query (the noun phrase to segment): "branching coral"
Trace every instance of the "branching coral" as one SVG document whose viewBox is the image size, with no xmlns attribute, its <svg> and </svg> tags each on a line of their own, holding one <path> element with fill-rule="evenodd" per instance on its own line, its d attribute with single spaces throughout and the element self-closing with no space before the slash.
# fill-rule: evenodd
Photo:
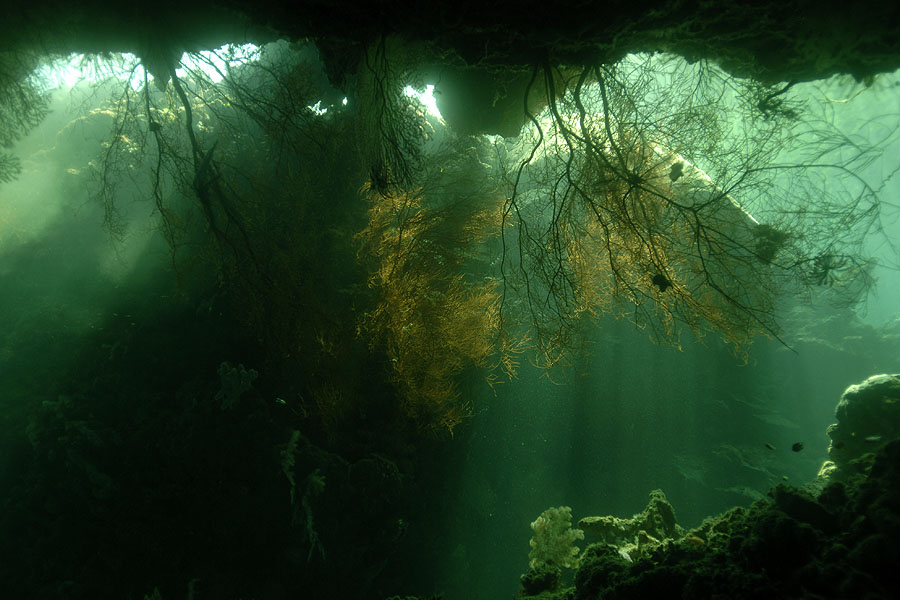
<svg viewBox="0 0 900 600">
<path fill-rule="evenodd" d="M 467 403 L 459 398 L 454 379 L 467 365 L 486 366 L 494 352 L 498 330 L 499 300 L 495 283 L 490 281 L 468 282 L 460 271 L 468 248 L 483 238 L 491 222 L 487 209 L 473 210 L 473 204 L 465 199 L 440 207 L 425 208 L 422 190 L 405 193 L 379 193 L 368 185 L 365 190 L 371 201 L 369 224 L 360 234 L 363 255 L 378 260 L 369 284 L 380 292 L 378 304 L 367 316 L 364 323 L 373 340 L 384 345 L 407 412 L 428 426 L 442 427 L 451 431 L 470 412 Z"/>
<path fill-rule="evenodd" d="M 866 144 L 851 144 L 826 120 L 813 120 L 799 103 L 784 95 L 790 87 L 771 89 L 732 80 L 706 63 L 690 66 L 676 60 L 646 56 L 564 73 L 550 65 L 536 66 L 530 87 L 542 89 L 549 105 L 541 113 L 528 113 L 531 123 L 522 136 L 521 161 L 509 166 L 511 189 L 504 211 L 505 222 L 516 229 L 504 239 L 503 284 L 524 296 L 541 353 L 538 362 L 554 365 L 569 351 L 581 316 L 609 313 L 632 320 L 659 341 L 678 344 L 679 332 L 686 327 L 697 335 L 716 331 L 741 354 L 757 334 L 779 335 L 774 306 L 780 293 L 829 279 L 821 275 L 821 254 L 854 256 L 847 264 L 866 265 L 859 255 L 861 238 L 876 225 L 879 198 L 855 172 L 871 153 Z M 807 163 L 785 164 L 777 162 L 786 150 L 809 150 Z M 847 159 L 837 151 L 839 140 L 859 153 Z M 778 97 L 778 109 L 758 107 L 759 99 Z M 803 137 L 790 135 L 799 120 L 809 129 Z M 842 176 L 822 185 L 821 174 L 833 172 Z"/>
<path fill-rule="evenodd" d="M 529 554 L 529 565 L 532 570 L 545 566 L 552 566 L 572 568 L 576 568 L 579 548 L 573 545 L 575 541 L 584 539 L 584 532 L 580 529 L 571 529 L 571 508 L 566 506 L 546 509 L 531 525 L 535 534 L 530 541 L 531 550 Z"/>
<path fill-rule="evenodd" d="M 0 148 L 9 148 L 43 120 L 48 113 L 48 97 L 41 88 L 39 78 L 31 74 L 37 65 L 39 59 L 31 54 L 8 52 L 0 52 Z M 8 182 L 17 177 L 21 170 L 20 158 L 0 151 L 0 183 Z"/>
<path fill-rule="evenodd" d="M 303 524 L 309 545 L 307 560 L 309 562 L 317 552 L 325 561 L 325 550 L 316 528 L 313 510 L 313 505 L 316 500 L 325 490 L 326 480 L 320 469 L 316 468 L 307 475 L 303 485 L 303 492 L 300 496 L 296 483 L 296 456 L 303 437 L 299 430 L 294 430 L 289 441 L 281 448 L 281 468 L 290 485 L 290 495 L 294 524 Z M 304 438 L 303 444 L 309 444 Z"/>
<path fill-rule="evenodd" d="M 244 365 L 240 364 L 235 367 L 226 362 L 222 362 L 219 367 L 218 371 L 221 387 L 215 396 L 215 400 L 220 403 L 221 410 L 229 410 L 234 408 L 244 393 L 252 389 L 252 385 L 258 376 L 258 372 L 254 369 L 245 369 Z"/>
</svg>

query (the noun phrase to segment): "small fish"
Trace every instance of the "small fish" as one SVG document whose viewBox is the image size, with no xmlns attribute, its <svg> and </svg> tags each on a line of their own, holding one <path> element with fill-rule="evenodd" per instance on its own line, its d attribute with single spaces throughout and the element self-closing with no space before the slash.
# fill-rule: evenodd
<svg viewBox="0 0 900 600">
<path fill-rule="evenodd" d="M 774 445 L 770 444 L 771 443 L 766 443 L 765 446 L 768 449 L 774 451 L 775 449 Z"/>
<path fill-rule="evenodd" d="M 865 437 L 864 440 L 866 443 L 875 444 L 880 443 L 883 439 L 881 435 L 872 435 Z"/>
<path fill-rule="evenodd" d="M 782 478 L 782 480 L 786 481 L 790 480 L 789 479 L 787 475 L 783 475 Z"/>
<path fill-rule="evenodd" d="M 797 452 L 801 452 L 804 448 L 804 444 L 800 442 L 795 442 L 791 447 L 792 451 Z"/>
</svg>

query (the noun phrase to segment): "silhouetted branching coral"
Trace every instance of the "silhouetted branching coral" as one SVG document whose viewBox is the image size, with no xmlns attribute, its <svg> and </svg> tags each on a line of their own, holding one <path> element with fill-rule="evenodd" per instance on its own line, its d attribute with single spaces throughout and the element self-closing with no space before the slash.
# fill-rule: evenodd
<svg viewBox="0 0 900 600">
<path fill-rule="evenodd" d="M 424 108 L 418 99 L 406 93 L 405 88 L 413 82 L 415 76 L 405 50 L 395 47 L 400 42 L 381 37 L 365 49 L 354 96 L 360 104 L 360 124 L 359 139 L 365 143 L 363 154 L 368 166 L 370 186 L 377 192 L 386 192 L 392 189 L 409 189 L 414 186 L 424 165 L 423 145 L 432 132 L 426 117 Z"/>
<path fill-rule="evenodd" d="M 530 121 L 518 152 L 525 158 L 507 166 L 511 190 L 503 215 L 515 232 L 505 236 L 503 263 L 504 297 L 523 296 L 536 334 L 540 364 L 556 365 L 570 349 L 581 316 L 611 313 L 649 329 L 654 340 L 676 344 L 684 326 L 698 335 L 716 331 L 740 353 L 760 333 L 778 337 L 775 303 L 781 294 L 811 284 L 827 284 L 842 265 L 865 265 L 860 243 L 875 221 L 878 197 L 853 171 L 865 149 L 849 161 L 831 157 L 802 155 L 807 162 L 780 163 L 782 153 L 811 143 L 793 134 L 796 123 L 804 118 L 803 105 L 786 95 L 791 85 L 774 88 L 736 82 L 704 63 L 692 67 L 673 58 L 631 57 L 615 64 L 562 72 L 548 65 L 535 68 L 524 105 Z M 835 134 L 829 122 L 806 120 L 802 129 L 812 140 Z M 528 99 L 534 86 L 541 87 L 549 105 L 539 115 L 528 112 Z M 845 182 L 822 181 L 822 171 L 839 171 L 848 176 Z"/>
<path fill-rule="evenodd" d="M 7 149 L 41 122 L 48 113 L 48 98 L 39 85 L 39 78 L 33 73 L 39 62 L 35 55 L 8 51 L 0 53 L 0 147 Z M 21 163 L 18 157 L 0 151 L 0 183 L 9 182 L 21 172 Z"/>
<path fill-rule="evenodd" d="M 117 188 L 126 172 L 148 187 L 172 252 L 186 252 L 181 269 L 203 264 L 229 285 L 233 303 L 262 340 L 281 356 L 338 368 L 350 343 L 326 352 L 327 340 L 343 339 L 350 320 L 337 316 L 334 305 L 369 308 L 361 326 L 370 342 L 384 350 L 407 412 L 426 425 L 452 430 L 470 411 L 454 380 L 468 366 L 488 367 L 490 384 L 513 372 L 530 348 L 540 368 L 564 363 L 578 344 L 579 329 L 604 314 L 629 319 L 657 341 L 677 345 L 685 330 L 700 337 L 714 331 L 742 356 L 756 335 L 780 336 L 775 306 L 781 296 L 823 291 L 852 303 L 872 286 L 871 266 L 862 249 L 862 237 L 878 228 L 878 194 L 858 173 L 876 153 L 862 140 L 838 132 L 828 114 L 816 115 L 795 98 L 793 83 L 770 86 L 737 81 L 702 60 L 694 65 L 667 56 L 630 56 L 614 64 L 559 68 L 549 63 L 536 65 L 521 101 L 529 122 L 517 140 L 454 137 L 407 91 L 424 59 L 398 41 L 379 37 L 359 52 L 357 68 L 342 92 L 328 86 L 313 49 L 272 45 L 245 63 L 226 52 L 181 75 L 172 68 L 166 89 L 126 87 L 111 106 L 118 117 L 100 171 L 109 226 L 115 231 Z M 355 393 L 330 386 L 310 385 L 303 403 L 318 412 L 326 429 L 335 431 Z M 357 266 L 326 267 L 351 254 L 350 232 L 359 232 L 359 259 L 369 270 L 372 295 L 363 292 Z M 369 211 L 351 203 L 360 182 Z"/>
</svg>

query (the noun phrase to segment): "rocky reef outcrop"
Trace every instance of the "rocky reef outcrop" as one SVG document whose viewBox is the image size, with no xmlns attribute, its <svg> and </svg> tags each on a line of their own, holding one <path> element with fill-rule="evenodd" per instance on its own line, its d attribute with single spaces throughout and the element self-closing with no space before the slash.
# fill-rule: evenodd
<svg viewBox="0 0 900 600">
<path fill-rule="evenodd" d="M 828 427 L 827 433 L 831 441 L 828 449 L 829 461 L 823 465 L 820 475 L 832 481 L 845 481 L 853 476 L 863 474 L 871 465 L 876 450 L 889 441 L 900 438 L 900 375 L 881 374 L 870 377 L 861 383 L 851 386 L 843 393 L 835 412 L 837 422 Z"/>
<path fill-rule="evenodd" d="M 578 523 L 590 543 L 579 558 L 573 586 L 563 587 L 558 579 L 545 581 L 554 587 L 522 589 L 521 597 L 548 600 L 616 600 L 629 598 L 730 598 L 735 600 L 792 599 L 894 598 L 900 586 L 900 485 L 900 439 L 885 419 L 898 411 L 900 380 L 896 375 L 880 375 L 846 390 L 836 410 L 839 423 L 828 430 L 832 443 L 830 474 L 799 488 L 780 483 L 749 507 L 738 507 L 703 521 L 699 527 L 685 531 L 674 521 L 674 511 L 660 491 L 653 491 L 649 507 L 628 520 L 614 517 L 587 517 Z"/>
</svg>

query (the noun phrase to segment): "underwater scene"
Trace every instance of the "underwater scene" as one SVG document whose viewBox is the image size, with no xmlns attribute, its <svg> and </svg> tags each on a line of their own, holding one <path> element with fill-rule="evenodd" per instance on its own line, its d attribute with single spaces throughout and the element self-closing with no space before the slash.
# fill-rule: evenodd
<svg viewBox="0 0 900 600">
<path fill-rule="evenodd" d="M 625 55 L 615 62 L 573 66 L 548 62 L 474 77 L 466 68 L 407 40 L 384 37 L 359 49 L 357 66 L 337 68 L 311 40 L 281 40 L 182 53 L 149 44 L 141 54 L 0 55 L 0 597 L 16 599 L 160 599 L 584 600 L 650 598 L 895 598 L 900 578 L 900 74 L 768 82 L 734 76 L 713 62 L 662 53 Z"/>
</svg>

